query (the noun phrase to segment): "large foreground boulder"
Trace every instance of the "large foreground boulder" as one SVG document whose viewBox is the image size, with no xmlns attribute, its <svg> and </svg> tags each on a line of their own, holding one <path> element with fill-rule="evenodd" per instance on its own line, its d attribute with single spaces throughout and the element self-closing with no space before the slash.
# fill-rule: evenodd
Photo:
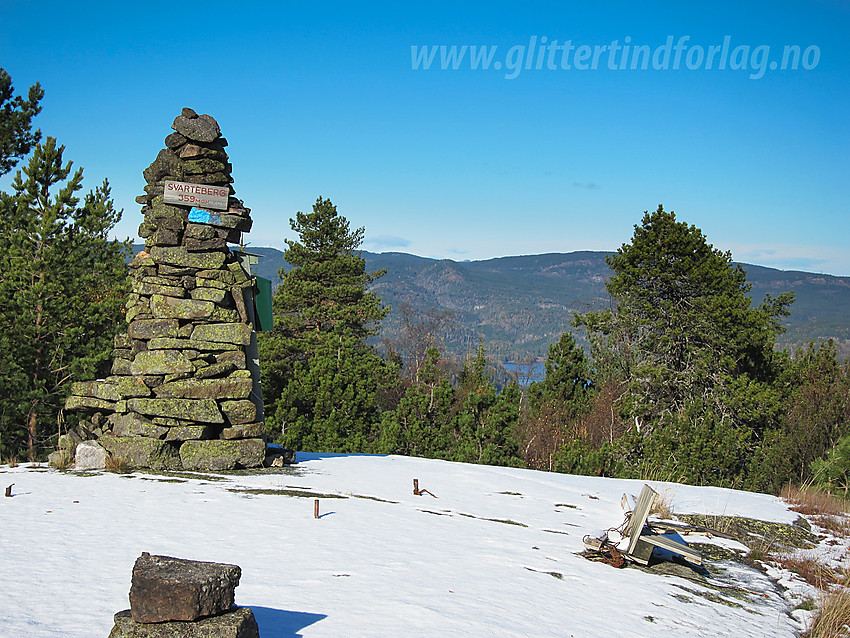
<svg viewBox="0 0 850 638">
<path fill-rule="evenodd" d="M 241 575 L 241 569 L 236 565 L 197 561 L 154 555 L 144 552 L 136 561 L 133 569 L 131 587 L 129 595 L 132 620 L 138 623 L 159 623 L 167 621 L 192 621 L 205 617 L 217 615 L 230 610 L 234 606 L 235 590 Z"/>
<path fill-rule="evenodd" d="M 251 609 L 240 607 L 222 615 L 206 618 L 193 622 L 172 621 L 150 624 L 133 622 L 130 609 L 117 613 L 114 618 L 115 624 L 108 638 L 259 638 L 259 629 Z"/>
</svg>

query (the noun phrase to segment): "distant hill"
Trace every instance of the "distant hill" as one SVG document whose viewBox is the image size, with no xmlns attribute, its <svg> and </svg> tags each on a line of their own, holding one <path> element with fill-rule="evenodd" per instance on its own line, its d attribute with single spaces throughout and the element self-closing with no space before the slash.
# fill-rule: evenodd
<svg viewBox="0 0 850 638">
<path fill-rule="evenodd" d="M 385 269 L 387 274 L 375 282 L 372 288 L 392 310 L 383 325 L 381 338 L 394 339 L 398 337 L 402 319 L 401 308 L 407 303 L 419 316 L 430 309 L 452 312 L 453 319 L 442 335 L 446 351 L 461 354 L 483 342 L 489 354 L 505 361 L 524 361 L 529 355 L 545 356 L 549 344 L 570 328 L 570 321 L 574 313 L 603 308 L 610 303 L 604 284 L 610 275 L 605 252 L 588 251 L 508 257 L 468 262 L 425 258 L 403 253 L 373 253 L 362 251 L 369 271 Z M 792 349 L 834 338 L 844 359 L 850 355 L 850 278 L 795 271 L 786 271 L 742 263 L 752 287 L 752 296 L 756 304 L 762 301 L 766 293 L 776 295 L 784 291 L 794 291 L 796 296 L 791 315 L 784 323 L 788 331 L 779 337 L 779 347 Z M 248 247 L 248 251 L 261 256 L 254 273 L 279 283 L 278 270 L 288 267 L 281 251 L 273 248 Z"/>
</svg>

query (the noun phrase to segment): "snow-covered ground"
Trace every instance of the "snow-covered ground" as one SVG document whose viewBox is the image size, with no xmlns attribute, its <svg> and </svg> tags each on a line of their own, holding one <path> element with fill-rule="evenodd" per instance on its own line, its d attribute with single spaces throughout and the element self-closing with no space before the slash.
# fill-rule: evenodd
<svg viewBox="0 0 850 638">
<path fill-rule="evenodd" d="M 582 537 L 622 523 L 621 494 L 638 495 L 642 481 L 604 479 L 391 456 L 298 454 L 298 464 L 275 473 L 224 476 L 196 474 L 176 478 L 138 472 L 128 475 L 65 472 L 25 466 L 0 468 L 0 490 L 13 483 L 13 498 L 0 498 L 0 637 L 106 638 L 112 626 L 113 613 L 127 608 L 132 565 L 142 551 L 191 559 L 239 564 L 243 570 L 236 603 L 254 609 L 262 638 L 301 636 L 717 636 L 795 636 L 801 627 L 788 614 L 790 604 L 765 574 L 730 562 L 720 585 L 737 587 L 737 598 L 687 579 L 616 568 L 575 555 L 583 549 Z M 778 497 L 716 488 L 652 483 L 657 491 L 670 495 L 675 512 L 733 515 L 790 523 L 798 517 Z M 701 592 L 719 594 L 738 606 L 728 606 L 701 596 Z M 437 497 L 412 494 L 413 479 Z M 320 517 L 314 519 L 314 497 L 302 493 L 319 495 Z"/>
</svg>

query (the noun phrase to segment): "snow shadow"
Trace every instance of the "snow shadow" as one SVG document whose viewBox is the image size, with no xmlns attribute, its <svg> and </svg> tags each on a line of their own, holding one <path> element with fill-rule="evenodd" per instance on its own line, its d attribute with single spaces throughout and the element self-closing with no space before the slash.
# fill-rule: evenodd
<svg viewBox="0 0 850 638">
<path fill-rule="evenodd" d="M 666 566 L 674 565 L 687 568 L 695 573 L 707 577 L 711 573 L 703 566 L 692 563 L 679 554 L 670 551 L 664 548 L 658 547 L 654 547 L 647 566 L 649 569 L 657 571 L 665 571 Z M 687 541 L 679 534 L 674 532 L 666 534 L 669 538 L 687 546 Z"/>
<path fill-rule="evenodd" d="M 305 612 L 289 611 L 250 605 L 259 627 L 261 638 L 294 638 L 300 636 L 299 631 L 308 626 L 327 618 L 328 615 Z"/>
<path fill-rule="evenodd" d="M 348 457 L 383 457 L 388 455 L 375 454 L 357 453 L 311 453 L 298 451 L 296 454 L 296 463 L 301 461 L 318 460 L 329 458 Z"/>
</svg>

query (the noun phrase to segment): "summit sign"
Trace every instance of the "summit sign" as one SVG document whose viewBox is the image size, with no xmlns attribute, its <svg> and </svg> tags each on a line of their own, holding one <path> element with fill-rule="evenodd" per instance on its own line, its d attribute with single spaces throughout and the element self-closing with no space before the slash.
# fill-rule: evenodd
<svg viewBox="0 0 850 638">
<path fill-rule="evenodd" d="M 164 190 L 163 201 L 166 203 L 191 206 L 219 210 L 228 210 L 229 187 L 189 183 L 167 180 L 164 184 Z"/>
</svg>

